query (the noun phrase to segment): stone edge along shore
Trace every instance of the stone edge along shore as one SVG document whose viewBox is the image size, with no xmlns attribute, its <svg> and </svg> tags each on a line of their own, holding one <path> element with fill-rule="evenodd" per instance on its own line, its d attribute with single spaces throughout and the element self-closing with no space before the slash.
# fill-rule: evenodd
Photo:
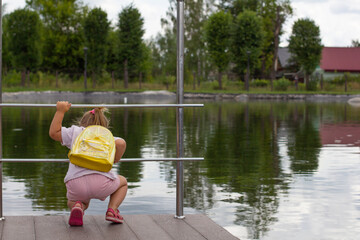
<svg viewBox="0 0 360 240">
<path fill-rule="evenodd" d="M 285 100 L 312 100 L 320 99 L 318 100 L 325 99 L 343 99 L 345 100 L 355 98 L 360 98 L 360 95 L 340 94 L 339 95 L 335 94 L 253 94 L 255 93 L 247 94 L 225 94 L 217 93 L 219 94 L 207 93 L 185 93 L 185 98 L 192 99 L 216 99 L 236 100 L 238 101 L 250 99 L 262 99 Z"/>
<path fill-rule="evenodd" d="M 122 98 L 126 97 L 135 98 L 176 98 L 176 94 L 168 91 L 155 91 L 133 92 L 114 92 L 116 91 L 108 92 L 81 92 L 59 91 L 26 91 L 22 92 L 6 92 L 2 93 L 3 102 L 15 100 L 28 100 L 33 98 L 53 96 L 61 98 L 72 97 L 104 97 L 110 98 L 108 97 Z M 360 94 L 355 95 L 347 94 L 253 94 L 255 93 L 246 94 L 213 93 L 212 93 L 184 93 L 184 99 L 190 99 L 229 100 L 242 101 L 250 99 L 294 100 L 324 100 L 337 99 L 346 100 L 356 98 L 360 98 Z"/>
</svg>

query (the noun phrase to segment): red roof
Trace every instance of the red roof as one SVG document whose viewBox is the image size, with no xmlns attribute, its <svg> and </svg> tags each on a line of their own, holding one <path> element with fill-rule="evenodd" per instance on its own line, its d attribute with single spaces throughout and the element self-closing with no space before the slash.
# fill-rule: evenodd
<svg viewBox="0 0 360 240">
<path fill-rule="evenodd" d="M 324 47 L 322 51 L 322 59 L 320 63 L 320 68 L 326 71 L 351 72 L 360 72 L 360 47 Z"/>
</svg>

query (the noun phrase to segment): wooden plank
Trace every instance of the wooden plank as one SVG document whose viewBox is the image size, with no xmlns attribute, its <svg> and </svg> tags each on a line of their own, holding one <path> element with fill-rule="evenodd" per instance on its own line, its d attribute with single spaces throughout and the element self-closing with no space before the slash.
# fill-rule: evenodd
<svg viewBox="0 0 360 240">
<path fill-rule="evenodd" d="M 23 216 L 19 217 L 11 216 L 7 216 L 9 217 L 5 217 L 5 221 L 4 223 L 3 230 L 2 239 L 7 240 L 5 239 L 18 240 L 35 240 L 34 220 L 34 216 Z"/>
<path fill-rule="evenodd" d="M 5 221 L 0 221 L 1 239 L 5 240 L 9 239 L 14 240 L 45 240 L 49 239 L 60 240 L 96 240 L 100 239 L 123 240 L 135 240 L 154 239 L 158 240 L 179 239 L 184 240 L 188 239 L 195 240 L 201 239 L 218 240 L 234 240 L 238 239 L 223 228 L 204 215 L 198 214 L 194 215 L 188 215 L 182 220 L 176 219 L 171 215 L 130 215 L 124 216 L 125 220 L 125 224 L 113 224 L 104 220 L 105 216 L 84 216 L 84 225 L 79 227 L 72 227 L 68 225 L 68 220 L 69 216 L 27 216 L 15 217 L 11 216 L 7 217 Z"/>
<path fill-rule="evenodd" d="M 50 240 L 48 239 L 57 240 L 70 240 L 70 237 L 68 232 L 68 228 L 65 221 L 64 216 L 35 216 L 34 219 L 35 228 L 36 240 Z"/>
<path fill-rule="evenodd" d="M 172 239 L 170 235 L 163 230 L 149 215 L 127 215 L 126 218 L 126 222 L 133 232 L 135 232 L 137 236 L 140 240 L 147 240 L 151 239 L 162 240 L 167 240 Z"/>
<path fill-rule="evenodd" d="M 186 215 L 184 221 L 192 227 L 196 229 L 199 233 L 209 240 L 219 240 L 217 239 L 226 240 L 235 240 L 239 239 L 237 238 L 228 232 L 228 231 L 217 224 L 212 220 L 206 216 L 202 214 L 193 214 L 191 215 Z"/>
<path fill-rule="evenodd" d="M 68 222 L 69 216 L 64 217 L 66 222 L 67 230 L 71 240 L 95 240 L 104 239 L 104 237 L 101 232 L 98 225 L 97 224 L 94 220 L 93 216 L 89 215 L 85 215 L 83 219 L 83 226 L 72 226 L 68 225 Z"/>
<path fill-rule="evenodd" d="M 100 230 L 103 237 L 102 239 L 117 240 L 138 240 L 138 238 L 136 235 L 130 228 L 126 222 L 127 216 L 124 216 L 124 220 L 125 220 L 123 224 L 115 224 L 105 220 L 105 215 L 103 216 L 93 216 L 93 220 L 98 226 Z"/>
<path fill-rule="evenodd" d="M 173 239 L 190 240 L 194 240 L 207 239 L 204 237 L 198 232 L 191 227 L 183 220 L 174 218 L 174 216 L 172 215 L 152 215 L 151 217 L 153 218 L 155 222 L 169 234 Z"/>
</svg>

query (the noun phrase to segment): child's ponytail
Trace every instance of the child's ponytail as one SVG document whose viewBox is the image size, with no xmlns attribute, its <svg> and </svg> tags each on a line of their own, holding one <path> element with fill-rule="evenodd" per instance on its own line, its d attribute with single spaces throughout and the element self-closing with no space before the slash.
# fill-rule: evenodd
<svg viewBox="0 0 360 240">
<path fill-rule="evenodd" d="M 107 112 L 107 109 L 103 107 L 98 107 L 93 110 L 95 110 L 94 117 L 94 121 L 92 125 L 100 125 L 105 127 L 108 128 L 109 122 L 109 121 L 106 117 L 104 113 Z"/>
<path fill-rule="evenodd" d="M 107 112 L 107 108 L 101 107 L 97 107 L 93 109 L 93 110 L 85 112 L 82 118 L 80 119 L 79 124 L 80 126 L 87 127 L 91 125 L 99 125 L 108 128 L 109 126 L 109 121 L 105 115 L 104 113 Z"/>
</svg>

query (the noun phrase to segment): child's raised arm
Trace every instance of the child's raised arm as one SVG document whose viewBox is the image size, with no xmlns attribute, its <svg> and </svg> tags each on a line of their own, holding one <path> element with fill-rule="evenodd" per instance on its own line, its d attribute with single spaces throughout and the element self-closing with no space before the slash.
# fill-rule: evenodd
<svg viewBox="0 0 360 240">
<path fill-rule="evenodd" d="M 61 131 L 62 123 L 64 116 L 65 113 L 70 109 L 71 105 L 72 104 L 66 101 L 58 101 L 56 107 L 57 110 L 55 114 L 51 123 L 49 131 L 49 135 L 53 140 L 62 142 Z"/>
</svg>

